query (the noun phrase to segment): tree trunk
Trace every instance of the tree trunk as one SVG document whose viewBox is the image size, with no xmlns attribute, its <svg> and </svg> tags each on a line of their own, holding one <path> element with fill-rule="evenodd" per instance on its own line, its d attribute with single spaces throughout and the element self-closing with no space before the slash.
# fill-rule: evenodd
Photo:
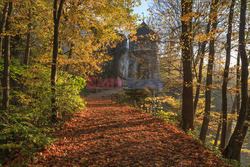
<svg viewBox="0 0 250 167">
<path fill-rule="evenodd" d="M 246 109 L 245 121 L 244 122 L 240 121 L 240 123 L 237 122 L 235 129 L 231 137 L 227 146 L 223 152 L 222 153 L 223 156 L 228 159 L 233 159 L 238 161 L 239 162 L 240 162 L 240 158 L 241 150 L 246 135 L 248 130 L 248 123 L 250 120 L 249 107 L 250 109 L 250 99 L 248 96 L 248 105 Z M 239 115 L 238 120 L 242 120 Z M 241 124 L 243 125 L 240 125 Z"/>
<path fill-rule="evenodd" d="M 196 66 L 197 66 L 200 59 L 201 51 L 202 43 L 200 42 L 198 42 L 198 50 L 196 58 L 193 60 L 193 67 L 196 68 Z M 193 37 L 194 37 L 194 36 L 193 35 Z"/>
<path fill-rule="evenodd" d="M 231 113 L 232 115 L 236 113 L 239 113 L 240 107 L 240 90 L 239 92 L 240 86 L 240 73 L 241 75 L 240 68 L 240 54 L 238 53 L 237 57 L 237 61 L 236 78 L 236 93 L 232 108 Z M 230 119 L 228 124 L 228 128 L 226 138 L 226 145 L 228 145 L 229 139 L 231 133 L 232 123 L 232 121 L 234 120 Z"/>
<path fill-rule="evenodd" d="M 196 87 L 196 91 L 194 103 L 194 113 L 195 115 L 196 111 L 198 103 L 200 93 L 200 89 L 202 80 L 202 72 L 204 59 L 206 46 L 207 42 L 207 40 L 206 40 L 202 42 L 201 49 L 201 55 L 199 69 L 199 74 Z M 206 29 L 206 34 L 209 34 L 210 30 L 211 21 L 210 18 Z"/>
<path fill-rule="evenodd" d="M 217 130 L 216 135 L 213 146 L 215 148 L 217 145 L 219 138 L 221 129 L 222 119 L 221 121 L 222 115 L 220 115 L 220 118 Z"/>
<path fill-rule="evenodd" d="M 240 77 L 241 73 L 240 66 L 240 55 L 238 51 L 237 60 L 237 65 L 236 74 L 237 72 L 236 76 L 237 74 L 236 79 L 236 88 L 237 102 L 237 111 L 235 112 L 239 113 L 240 109 Z"/>
<path fill-rule="evenodd" d="M 233 120 L 233 118 L 229 118 L 228 121 L 226 135 L 225 141 L 225 145 L 227 145 L 228 144 L 231 132 Z M 236 94 L 233 102 L 233 105 L 231 111 L 231 115 L 234 115 L 236 113 L 236 109 L 237 105 L 236 107 L 237 103 L 237 96 Z"/>
<path fill-rule="evenodd" d="M 182 107 L 182 128 L 184 131 L 188 131 L 189 129 L 193 130 L 194 129 L 193 124 L 194 115 L 193 110 L 193 88 L 192 83 L 192 59 L 191 55 L 192 47 L 192 16 L 186 16 L 192 12 L 192 6 L 193 2 L 191 1 L 183 0 L 181 1 L 182 11 L 182 17 L 191 17 L 186 21 L 182 20 L 182 29 L 181 40 L 182 46 L 181 44 L 182 49 L 182 53 L 183 71 L 183 86 Z"/>
<path fill-rule="evenodd" d="M 241 0 L 240 24 L 239 33 L 239 52 L 241 57 L 242 67 L 241 81 L 242 85 L 241 90 L 242 96 L 241 105 L 241 109 L 238 117 L 236 126 L 234 131 L 226 148 L 222 153 L 226 158 L 235 160 L 240 161 L 240 156 L 241 150 L 247 131 L 248 127 L 248 123 L 250 120 L 250 115 L 249 111 L 250 105 L 248 95 L 248 60 L 245 48 L 245 34 L 246 14 L 246 8 L 247 4 L 246 0 Z"/>
<path fill-rule="evenodd" d="M 26 42 L 25 55 L 24 60 L 24 64 L 28 66 L 29 65 L 30 55 L 30 47 L 31 33 L 31 9 L 29 9 L 29 13 L 28 15 L 29 19 L 28 17 L 29 20 L 27 32 Z"/>
<path fill-rule="evenodd" d="M 226 47 L 226 61 L 223 78 L 222 93 L 222 128 L 221 139 L 220 148 L 222 151 L 225 147 L 226 141 L 227 123 L 227 85 L 228 81 L 229 69 L 231 54 L 231 41 L 232 29 L 232 25 L 234 10 L 235 0 L 232 0 L 230 8 L 230 11 L 228 19 L 228 29 Z"/>
<path fill-rule="evenodd" d="M 58 9 L 58 0 L 54 0 L 54 9 L 53 13 L 54 25 L 54 31 L 53 48 L 52 66 L 51 71 L 51 89 L 52 95 L 51 99 L 52 111 L 52 115 L 51 120 L 54 124 L 57 120 L 57 114 L 56 97 L 56 80 L 57 66 L 57 62 L 59 43 L 59 29 L 60 19 L 62 11 L 62 7 L 63 7 L 64 0 L 61 0 Z"/>
<path fill-rule="evenodd" d="M 214 46 L 215 42 L 215 38 L 214 36 L 210 42 L 209 49 L 209 58 L 207 70 L 206 90 L 205 95 L 205 111 L 202 125 L 200 135 L 200 140 L 204 143 L 206 139 L 206 135 L 208 128 L 210 114 L 211 100 L 211 95 L 212 77 L 214 61 L 215 50 Z M 214 34 L 217 27 L 217 16 L 218 0 L 216 0 L 212 3 L 211 8 L 211 17 L 210 17 L 212 20 L 212 32 L 214 32 Z M 212 35 L 215 36 L 215 34 Z"/>
<path fill-rule="evenodd" d="M 9 109 L 9 98 L 10 80 L 10 35 L 6 35 L 5 38 L 4 43 L 5 41 L 4 56 L 4 62 L 3 79 L 2 84 L 3 94 L 2 105 L 4 110 L 8 111 Z M 8 13 L 6 21 L 6 31 L 9 31 L 10 29 L 10 19 L 12 11 L 12 5 L 13 5 L 11 1 L 8 4 Z"/>
<path fill-rule="evenodd" d="M 9 4 L 6 2 L 5 2 L 2 14 L 1 15 L 0 30 L 0 59 L 2 56 L 2 48 L 3 46 L 2 47 L 3 38 L 2 33 L 3 33 L 6 22 L 7 15 L 8 9 Z"/>
</svg>

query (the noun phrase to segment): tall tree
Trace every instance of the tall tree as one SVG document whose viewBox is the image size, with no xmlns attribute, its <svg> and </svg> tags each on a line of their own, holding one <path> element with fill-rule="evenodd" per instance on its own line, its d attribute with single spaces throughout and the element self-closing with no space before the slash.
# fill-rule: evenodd
<svg viewBox="0 0 250 167">
<path fill-rule="evenodd" d="M 10 80 L 10 35 L 8 34 L 9 35 L 5 35 L 5 39 L 4 40 L 5 44 L 4 53 L 4 62 L 3 79 L 2 84 L 3 94 L 2 105 L 4 110 L 8 110 L 9 108 L 9 98 Z M 12 1 L 11 1 L 9 2 L 8 3 L 8 11 L 6 21 L 5 30 L 8 32 L 10 29 L 10 19 L 12 11 L 13 5 Z"/>
<path fill-rule="evenodd" d="M 239 113 L 240 109 L 240 77 L 241 73 L 240 66 L 240 55 L 238 51 L 237 60 L 236 75 L 236 93 L 237 99 L 236 108 L 237 108 L 236 112 Z"/>
<path fill-rule="evenodd" d="M 228 118 L 227 126 L 226 130 L 225 145 L 229 144 L 228 143 L 231 132 L 232 126 L 234 120 L 233 117 L 234 119 L 233 115 L 235 115 L 236 111 L 236 106 L 237 108 L 236 104 L 237 106 L 237 95 L 235 95 L 231 111 L 231 117 Z"/>
<path fill-rule="evenodd" d="M 249 105 L 248 90 L 248 60 L 245 47 L 245 35 L 246 15 L 247 1 L 245 0 L 241 0 L 240 22 L 239 33 L 239 53 L 241 58 L 242 66 L 241 81 L 242 85 L 241 90 L 242 98 L 241 103 L 241 107 L 237 121 L 237 123 L 233 133 L 230 139 L 229 143 L 225 149 L 222 154 L 227 158 L 230 159 L 234 159 L 238 161 L 240 161 L 240 154 L 241 150 L 247 131 L 248 127 L 248 123 L 250 120 Z"/>
<path fill-rule="evenodd" d="M 2 34 L 4 30 L 5 25 L 8 11 L 8 6 L 9 6 L 8 2 L 5 2 L 4 4 L 3 11 L 2 11 L 0 19 L 1 19 L 0 22 L 1 20 L 0 25 L 0 57 L 2 57 L 2 49 L 3 45 L 2 47 L 3 38 Z"/>
<path fill-rule="evenodd" d="M 201 47 L 201 55 L 199 68 L 199 72 L 197 81 L 196 90 L 194 102 L 194 114 L 195 114 L 198 103 L 200 91 L 202 79 L 202 74 L 204 59 L 205 54 L 206 46 L 208 40 L 206 38 L 205 41 L 202 42 Z M 206 34 L 208 35 L 210 31 L 211 21 L 211 20 L 209 17 L 209 21 L 206 28 Z"/>
<path fill-rule="evenodd" d="M 236 93 L 233 104 L 232 108 L 231 113 L 232 116 L 236 114 L 234 113 L 239 113 L 240 107 L 240 76 L 241 72 L 240 67 L 240 55 L 238 51 L 237 59 L 236 76 Z M 230 137 L 232 125 L 234 119 L 231 117 L 229 121 L 228 122 L 226 138 L 226 145 L 228 144 Z"/>
<path fill-rule="evenodd" d="M 217 20 L 218 4 L 218 0 L 214 0 L 211 5 L 211 16 L 210 16 L 212 24 L 212 28 L 211 31 L 212 33 L 209 46 L 209 57 L 207 71 L 207 75 L 205 96 L 205 111 L 202 125 L 200 135 L 200 140 L 203 142 L 205 142 L 207 130 L 208 130 L 209 119 L 210 115 L 211 99 L 212 77 L 213 79 L 213 67 L 214 63 L 215 49 L 214 45 L 215 43 L 215 34 L 217 26 Z"/>
<path fill-rule="evenodd" d="M 54 4 L 53 9 L 54 9 L 53 13 L 54 25 L 54 29 L 53 46 L 53 55 L 52 60 L 51 77 L 51 88 L 52 96 L 51 100 L 52 108 L 52 119 L 51 117 L 52 122 L 56 122 L 57 114 L 56 97 L 56 78 L 58 58 L 59 40 L 59 32 L 60 18 L 62 13 L 63 7 L 64 2 L 65 0 L 54 0 Z M 60 1 L 60 3 L 58 2 Z"/>
<path fill-rule="evenodd" d="M 228 19 L 228 30 L 227 34 L 226 51 L 226 61 L 223 78 L 222 93 L 222 128 L 221 139 L 220 148 L 221 150 L 225 148 L 226 137 L 227 127 L 227 87 L 229 71 L 229 68 L 231 56 L 231 42 L 232 30 L 233 18 L 234 10 L 235 0 L 232 0 L 230 8 L 230 11 Z"/>
<path fill-rule="evenodd" d="M 213 147 L 216 147 L 219 139 L 221 129 L 222 119 L 221 121 L 222 113 L 220 116 L 218 125 L 215 138 L 214 142 Z"/>
<path fill-rule="evenodd" d="M 188 131 L 189 129 L 193 130 L 194 129 L 193 122 L 194 118 L 193 107 L 193 97 L 192 66 L 191 58 L 192 44 L 192 14 L 192 9 L 193 1 L 191 0 L 182 0 L 181 3 L 182 12 L 181 15 L 182 28 L 181 41 L 182 56 L 183 68 L 183 85 L 182 106 L 182 128 L 184 131 Z"/>
</svg>

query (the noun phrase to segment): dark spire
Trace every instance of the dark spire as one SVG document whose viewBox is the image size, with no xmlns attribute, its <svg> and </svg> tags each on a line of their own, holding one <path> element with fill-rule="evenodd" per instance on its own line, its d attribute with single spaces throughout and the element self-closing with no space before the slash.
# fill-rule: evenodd
<svg viewBox="0 0 250 167">
<path fill-rule="evenodd" d="M 152 30 L 151 30 L 149 26 L 144 22 L 144 19 L 143 21 L 137 30 L 136 36 L 143 36 L 151 34 L 149 35 L 157 34 Z"/>
</svg>

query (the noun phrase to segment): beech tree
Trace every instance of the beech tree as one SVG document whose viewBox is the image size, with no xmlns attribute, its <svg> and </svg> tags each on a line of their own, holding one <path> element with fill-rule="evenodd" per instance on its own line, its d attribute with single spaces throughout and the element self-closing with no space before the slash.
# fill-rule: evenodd
<svg viewBox="0 0 250 167">
<path fill-rule="evenodd" d="M 234 10 L 235 0 L 232 0 L 231 4 L 230 9 L 228 20 L 228 30 L 227 34 L 226 51 L 226 61 L 223 78 L 222 93 L 222 128 L 221 141 L 220 148 L 221 150 L 224 149 L 226 140 L 227 124 L 227 107 L 227 85 L 228 81 L 229 69 L 231 54 L 231 42 L 232 30 L 232 26 Z"/>
<path fill-rule="evenodd" d="M 196 87 L 196 90 L 194 102 L 194 114 L 195 114 L 199 99 L 201 85 L 202 79 L 202 73 L 204 60 L 206 48 L 206 45 L 208 41 L 208 39 L 206 39 L 202 42 L 201 47 L 201 53 L 200 62 L 198 76 Z M 206 35 L 209 35 L 211 23 L 211 19 L 210 17 L 206 28 Z"/>
<path fill-rule="evenodd" d="M 59 62 L 57 62 L 59 43 L 59 30 L 60 20 L 63 8 L 64 2 L 66 0 L 54 0 L 53 14 L 54 26 L 53 49 L 52 65 L 51 72 L 51 88 L 52 96 L 51 100 L 52 106 L 52 122 L 56 122 L 57 113 L 56 100 L 56 81 L 57 63 Z"/>
<path fill-rule="evenodd" d="M 0 57 L 2 57 L 2 47 L 3 37 L 2 33 L 3 33 L 5 27 L 6 21 L 8 10 L 9 5 L 8 2 L 5 2 L 4 5 L 2 12 L 0 16 L 1 16 L 0 19 L 1 19 L 0 22 L 1 20 L 0 25 Z"/>
<path fill-rule="evenodd" d="M 242 99 L 241 103 L 241 107 L 237 121 L 237 123 L 233 133 L 230 139 L 228 144 L 225 149 L 222 153 L 226 158 L 235 160 L 240 161 L 240 155 L 242 146 L 248 129 L 248 123 L 250 120 L 250 113 L 249 109 L 250 109 L 249 103 L 248 90 L 248 58 L 246 52 L 245 35 L 246 15 L 247 1 L 245 0 L 241 0 L 240 20 L 239 35 L 239 52 L 241 59 L 242 63 L 241 84 L 242 84 L 241 89 Z"/>
<path fill-rule="evenodd" d="M 182 12 L 181 19 L 182 24 L 181 45 L 182 53 L 183 73 L 183 85 L 182 106 L 182 128 L 184 131 L 188 131 L 189 129 L 193 130 L 194 129 L 193 122 L 194 118 L 193 107 L 193 92 L 192 71 L 192 61 L 191 63 L 192 55 L 192 33 L 192 8 L 193 2 L 188 0 L 182 0 L 181 3 Z"/>
<path fill-rule="evenodd" d="M 3 78 L 2 82 L 3 94 L 2 105 L 4 110 L 9 110 L 9 99 L 10 81 L 10 34 L 6 34 L 4 40 L 5 45 L 4 50 L 4 63 Z M 13 6 L 13 2 L 11 1 L 9 2 L 8 3 L 8 9 L 6 21 L 5 30 L 6 32 L 10 31 L 11 26 L 9 25 L 11 24 L 10 22 L 12 11 Z"/>
<path fill-rule="evenodd" d="M 209 46 L 209 57 L 207 71 L 207 77 L 206 84 L 205 89 L 206 87 L 205 98 L 205 111 L 202 125 L 200 135 L 200 140 L 203 142 L 205 142 L 207 130 L 208 128 L 210 114 L 211 102 L 211 95 L 213 71 L 214 62 L 215 50 L 214 43 L 215 45 L 215 36 L 217 25 L 217 20 L 218 4 L 218 0 L 214 0 L 211 5 L 211 17 L 212 27 L 211 31 L 212 33 Z"/>
</svg>

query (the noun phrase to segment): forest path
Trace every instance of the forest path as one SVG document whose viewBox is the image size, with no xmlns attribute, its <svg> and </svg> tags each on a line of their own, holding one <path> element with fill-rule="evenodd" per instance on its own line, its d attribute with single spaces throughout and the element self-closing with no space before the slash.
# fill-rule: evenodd
<svg viewBox="0 0 250 167">
<path fill-rule="evenodd" d="M 192 137 L 188 136 L 173 126 L 165 122 L 159 118 L 153 117 L 148 114 L 122 104 L 118 104 L 106 99 L 96 99 L 87 98 L 87 109 L 75 114 L 73 120 L 68 123 L 60 130 L 55 133 L 55 137 L 59 139 L 55 144 L 45 151 L 38 153 L 37 162 L 30 166 L 56 166 L 60 167 L 67 166 L 79 167 L 92 166 L 141 166 L 145 167 L 172 166 L 226 166 L 222 160 L 213 154 L 209 152 L 195 140 Z"/>
</svg>

